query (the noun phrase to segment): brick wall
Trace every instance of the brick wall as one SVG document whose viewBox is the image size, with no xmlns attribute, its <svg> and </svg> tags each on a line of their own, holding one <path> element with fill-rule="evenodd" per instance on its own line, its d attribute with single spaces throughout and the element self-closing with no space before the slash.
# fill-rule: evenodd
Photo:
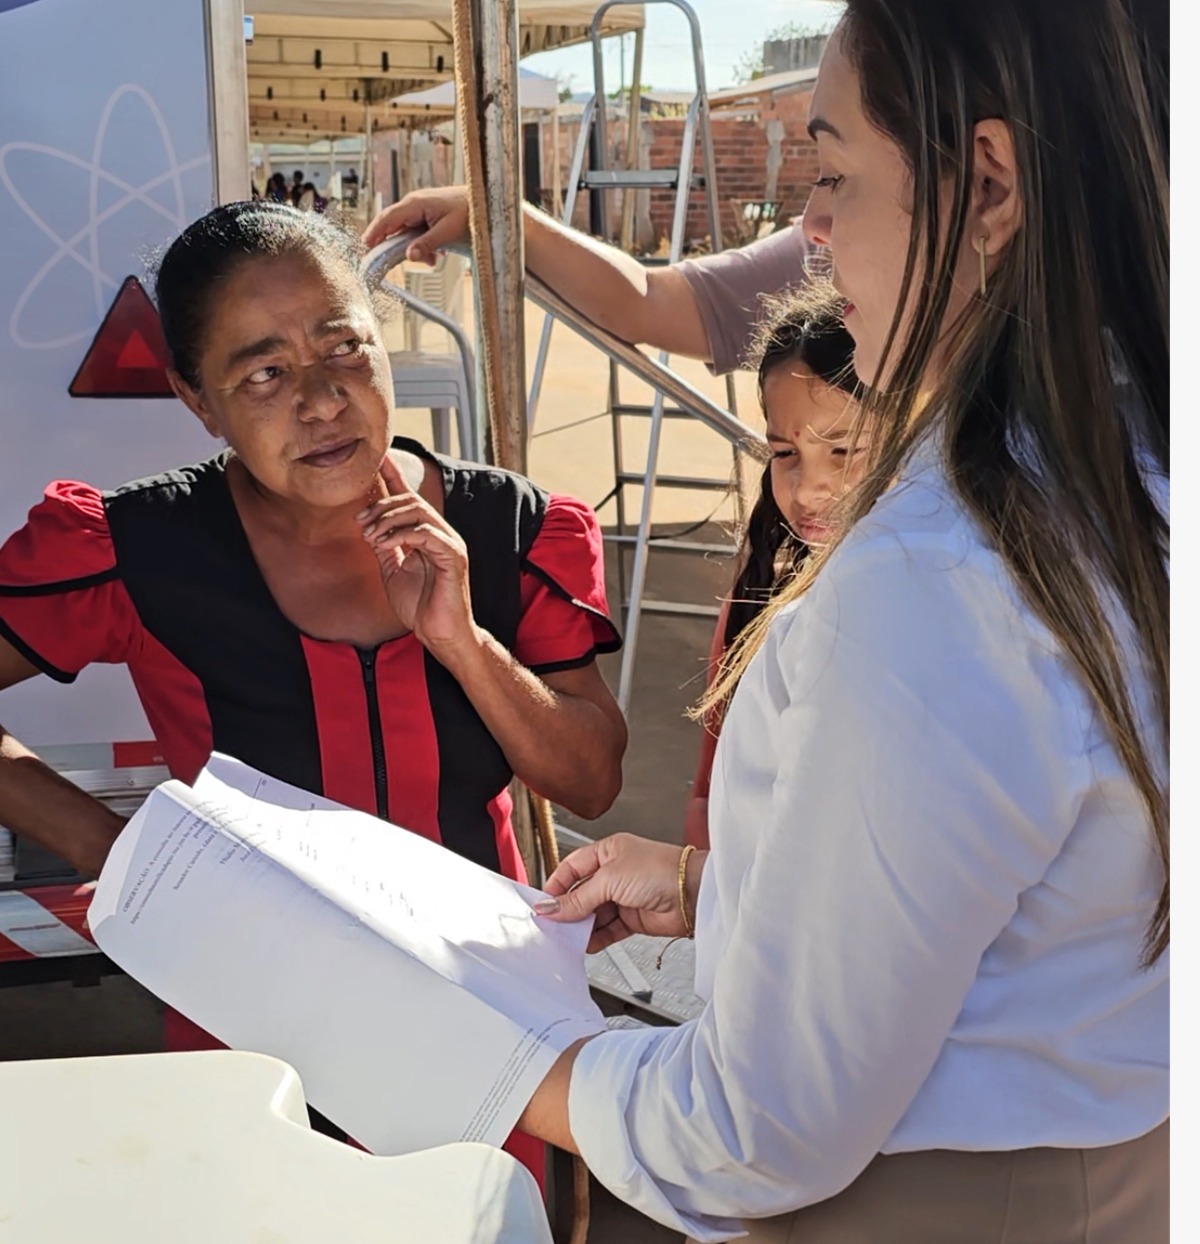
<svg viewBox="0 0 1200 1244">
<path fill-rule="evenodd" d="M 811 86 L 796 89 L 739 96 L 735 108 L 713 109 L 713 138 L 722 229 L 727 246 L 738 239 L 733 200 L 762 200 L 768 198 L 771 166 L 775 162 L 774 192 L 770 197 L 781 202 L 781 219 L 802 213 L 817 173 L 815 147 L 805 130 Z M 648 150 L 648 167 L 678 166 L 684 126 L 683 118 L 643 120 L 643 151 Z M 675 194 L 670 191 L 642 192 L 640 206 L 642 247 L 652 251 L 670 234 Z M 709 233 L 703 194 L 695 190 L 690 197 L 685 239 L 702 242 Z M 565 182 L 578 135 L 577 123 L 560 124 L 560 167 Z M 623 163 L 627 129 L 623 119 L 609 125 L 611 158 Z M 550 127 L 544 129 L 543 182 L 549 186 L 551 162 Z M 580 195 L 573 224 L 588 229 L 587 194 Z M 610 195 L 610 232 L 615 232 L 620 222 L 620 193 Z"/>
<path fill-rule="evenodd" d="M 734 221 L 735 206 L 732 200 L 761 199 L 765 196 L 767 169 L 768 139 L 764 128 L 753 120 L 713 118 L 713 141 L 722 231 L 727 245 L 738 239 Z M 678 165 L 684 122 L 672 120 L 655 122 L 650 154 L 652 167 Z M 688 241 L 703 241 L 710 232 L 703 192 L 694 190 L 690 196 L 685 237 Z M 669 235 L 674 211 L 674 193 L 667 191 L 653 191 L 650 197 L 650 218 L 657 235 Z M 697 151 L 697 172 L 700 165 Z"/>
</svg>

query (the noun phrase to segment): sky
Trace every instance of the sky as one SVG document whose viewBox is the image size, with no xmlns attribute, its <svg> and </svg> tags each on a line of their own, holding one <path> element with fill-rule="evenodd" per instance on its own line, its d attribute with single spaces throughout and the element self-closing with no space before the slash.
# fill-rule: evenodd
<svg viewBox="0 0 1200 1244">
<path fill-rule="evenodd" d="M 700 21 L 708 89 L 712 91 L 735 83 L 734 68 L 745 54 L 756 50 L 770 31 L 791 22 L 817 29 L 828 29 L 836 19 L 841 6 L 828 0 L 689 0 Z M 672 4 L 654 3 L 645 5 L 646 21 L 643 81 L 657 89 L 690 89 L 694 83 L 686 17 Z M 528 68 L 551 77 L 573 75 L 571 87 L 576 92 L 590 92 L 593 82 L 591 45 L 528 56 L 522 63 Z M 610 38 L 606 42 L 605 89 L 613 92 L 620 84 L 620 40 Z M 632 70 L 633 36 L 625 37 L 626 81 Z"/>
</svg>

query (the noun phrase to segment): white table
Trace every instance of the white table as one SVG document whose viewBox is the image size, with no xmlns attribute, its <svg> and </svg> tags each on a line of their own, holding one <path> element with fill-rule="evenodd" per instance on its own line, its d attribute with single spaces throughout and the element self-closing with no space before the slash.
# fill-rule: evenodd
<svg viewBox="0 0 1200 1244">
<path fill-rule="evenodd" d="M 609 1003 L 619 1005 L 627 1018 L 655 1025 L 677 1025 L 698 1017 L 706 1002 L 694 992 L 695 962 L 695 943 L 687 938 L 669 944 L 667 939 L 634 934 L 620 943 L 616 958 L 606 950 L 586 958 L 587 973 L 593 992 L 603 995 Z M 554 829 L 561 857 L 591 844 L 593 839 L 557 824 Z M 630 961 L 638 977 L 637 989 L 622 966 Z M 656 963 L 662 953 L 661 969 Z"/>
<path fill-rule="evenodd" d="M 666 939 L 634 935 L 617 944 L 624 960 L 603 951 L 587 957 L 587 972 L 591 988 L 620 1004 L 625 1013 L 653 1024 L 680 1024 L 697 1017 L 704 1008 L 704 1000 L 694 993 L 695 947 L 693 940 L 681 939 L 668 946 Z M 634 991 L 632 983 L 621 969 L 623 961 L 631 964 L 650 991 L 649 996 Z M 663 958 L 661 969 L 656 965 L 660 952 Z"/>
<path fill-rule="evenodd" d="M 551 1235 L 535 1182 L 525 1168 L 499 1149 L 463 1143 L 401 1157 L 375 1157 L 310 1131 L 300 1079 L 286 1062 L 252 1053 L 221 1051 L 0 1063 L 0 1243 L 5 1244 L 63 1244 L 75 1240 L 101 1244 L 518 1244 L 551 1244 Z"/>
</svg>

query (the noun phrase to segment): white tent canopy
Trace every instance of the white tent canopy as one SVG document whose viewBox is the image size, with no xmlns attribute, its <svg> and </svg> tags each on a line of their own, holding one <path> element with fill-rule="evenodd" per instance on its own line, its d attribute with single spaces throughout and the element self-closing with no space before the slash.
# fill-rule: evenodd
<svg viewBox="0 0 1200 1244">
<path fill-rule="evenodd" d="M 251 136 L 256 141 L 312 139 L 366 131 L 368 111 L 397 97 L 453 78 L 452 10 L 450 0 L 245 0 L 245 12 L 254 19 L 254 39 L 246 48 Z M 520 52 L 521 56 L 584 41 L 599 0 L 520 0 Z M 604 19 L 604 34 L 618 34 L 641 27 L 644 19 L 641 5 L 614 9 Z"/>
<path fill-rule="evenodd" d="M 381 117 L 381 124 L 386 126 L 388 117 L 397 115 L 434 115 L 445 116 L 454 114 L 456 107 L 456 84 L 451 80 L 426 89 L 398 96 L 389 102 L 387 114 Z M 519 71 L 518 95 L 520 108 L 524 111 L 553 112 L 559 104 L 559 85 L 557 81 L 522 67 Z"/>
</svg>

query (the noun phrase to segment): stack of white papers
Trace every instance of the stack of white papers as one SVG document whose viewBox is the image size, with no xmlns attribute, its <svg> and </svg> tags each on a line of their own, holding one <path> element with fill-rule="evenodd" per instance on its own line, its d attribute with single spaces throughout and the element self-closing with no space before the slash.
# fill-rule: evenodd
<svg viewBox="0 0 1200 1244">
<path fill-rule="evenodd" d="M 276 1055 L 298 1069 L 309 1102 L 373 1153 L 397 1155 L 456 1141 L 502 1144 L 557 1055 L 577 1039 L 604 1030 L 604 1019 L 589 994 L 583 956 L 592 923 L 551 924 L 530 910 L 542 893 L 498 876 L 413 833 L 272 779 L 227 757 L 215 754 L 192 788 L 173 780 L 157 788 L 121 833 L 103 870 L 88 917 L 97 945 L 139 983 L 231 1047 Z"/>
</svg>

